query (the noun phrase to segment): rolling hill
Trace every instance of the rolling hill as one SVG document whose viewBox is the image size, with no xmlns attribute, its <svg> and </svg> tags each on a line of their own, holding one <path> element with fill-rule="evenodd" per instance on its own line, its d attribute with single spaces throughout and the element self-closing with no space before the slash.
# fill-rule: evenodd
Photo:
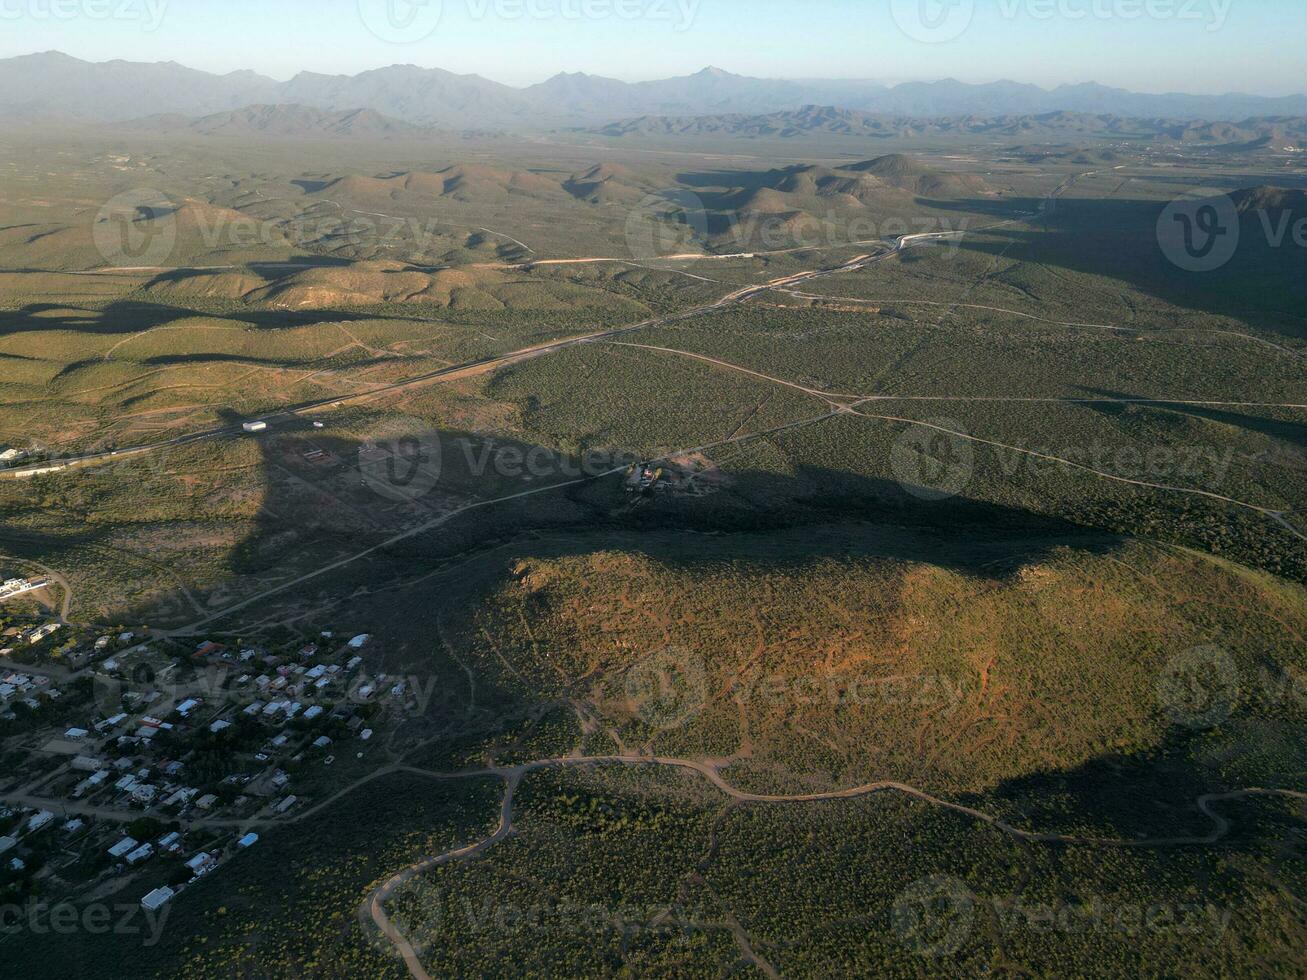
<svg viewBox="0 0 1307 980">
<path fill-rule="evenodd" d="M 259 273 L 237 270 L 185 270 L 163 274 L 141 287 L 141 295 L 156 300 L 182 303 L 199 298 L 228 300 L 266 309 L 303 311 L 366 308 L 383 304 L 412 304 L 459 311 L 561 311 L 623 305 L 620 301 L 600 292 L 569 283 L 528 279 L 492 265 L 434 269 L 397 261 L 376 260 L 349 263 L 276 268 L 260 267 Z"/>
<path fill-rule="evenodd" d="M 597 712 L 633 740 L 644 735 L 666 750 L 691 744 L 724 757 L 740 749 L 755 767 L 768 766 L 807 778 L 822 770 L 838 786 L 865 772 L 973 793 L 1050 768 L 1066 771 L 1114 751 L 1148 752 L 1166 744 L 1170 722 L 1157 696 L 1156 679 L 1176 653 L 1201 643 L 1212 627 L 1191 596 L 1239 597 L 1223 609 L 1231 635 L 1241 636 L 1240 669 L 1255 671 L 1256 661 L 1301 666 L 1303 653 L 1261 634 L 1256 624 L 1266 611 L 1300 627 L 1307 625 L 1307 594 L 1301 588 L 1211 558 L 1162 554 L 1139 542 L 1052 544 L 1036 558 L 993 542 L 952 543 L 895 528 L 840 526 L 700 542 L 689 555 L 655 533 L 634 549 L 595 540 L 595 550 L 523 555 L 455 638 L 462 658 L 501 684 L 535 696 L 586 683 Z M 674 650 L 688 704 L 649 734 L 649 714 L 631 706 L 631 674 L 659 650 Z M 1162 592 L 1140 591 L 1134 568 L 1173 584 Z M 1270 729 L 1276 721 L 1248 705 L 1245 724 Z M 799 705 L 779 692 L 804 691 Z M 529 637 L 516 626 L 530 618 Z"/>
<path fill-rule="evenodd" d="M 563 188 L 574 197 L 595 204 L 629 204 L 637 202 L 657 189 L 656 185 L 640 177 L 626 167 L 613 164 L 599 164 L 587 170 L 575 174 L 563 183 Z"/>
<path fill-rule="evenodd" d="M 974 176 L 937 171 L 910 157 L 894 154 L 833 168 L 819 165 L 799 165 L 772 171 L 761 176 L 755 186 L 737 189 L 728 199 L 734 208 L 744 212 L 810 214 L 835 208 L 857 210 L 869 207 L 886 206 L 908 210 L 914 198 L 952 199 L 989 193 L 982 179 Z"/>
<path fill-rule="evenodd" d="M 509 170 L 476 164 L 452 166 L 437 172 L 405 172 L 386 177 L 348 176 L 331 181 L 314 194 L 329 200 L 341 199 L 355 203 L 413 202 L 418 203 L 436 198 L 447 198 L 462 202 L 485 202 L 502 200 L 514 195 L 566 199 L 566 195 L 560 182 L 522 170 Z"/>
</svg>

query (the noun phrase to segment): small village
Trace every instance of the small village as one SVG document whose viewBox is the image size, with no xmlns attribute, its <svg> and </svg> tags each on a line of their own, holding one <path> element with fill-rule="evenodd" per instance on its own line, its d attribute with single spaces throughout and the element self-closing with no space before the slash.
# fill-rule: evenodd
<svg viewBox="0 0 1307 980">
<path fill-rule="evenodd" d="M 305 813 L 331 784 L 324 778 L 338 759 L 365 760 L 382 732 L 413 708 L 407 681 L 367 673 L 365 659 L 376 647 L 368 634 L 338 637 L 328 630 L 307 643 L 300 637 L 277 644 L 247 645 L 216 638 L 194 643 L 154 636 L 145 628 L 97 632 L 38 615 L 12 614 L 8 606 L 0 623 L 0 857 L 0 903 L 119 897 L 155 913 L 187 888 L 258 846 L 267 829 Z M 45 586 L 41 580 L 9 579 L 0 597 L 24 596 Z"/>
</svg>

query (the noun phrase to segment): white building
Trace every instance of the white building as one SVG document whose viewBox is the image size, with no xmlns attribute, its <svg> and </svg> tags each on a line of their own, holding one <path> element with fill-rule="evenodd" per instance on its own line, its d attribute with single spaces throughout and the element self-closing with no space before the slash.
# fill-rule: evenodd
<svg viewBox="0 0 1307 980">
<path fill-rule="evenodd" d="M 193 788 L 180 788 L 167 798 L 162 805 L 166 807 L 188 803 L 198 795 L 198 790 Z"/>
<path fill-rule="evenodd" d="M 62 624 L 58 623 L 49 623 L 42 626 L 30 634 L 29 643 L 33 645 L 37 644 L 62 629 Z"/>
<path fill-rule="evenodd" d="M 116 858 L 123 858 L 137 848 L 139 844 L 136 840 L 130 837 L 124 837 L 108 850 L 110 856 Z"/>
<path fill-rule="evenodd" d="M 109 774 L 109 770 L 100 770 L 81 782 L 77 784 L 73 791 L 74 798 L 80 798 L 93 789 L 97 788 L 102 785 L 107 781 Z"/>
<path fill-rule="evenodd" d="M 141 901 L 142 908 L 149 912 L 153 912 L 165 905 L 175 896 L 176 892 L 170 887 L 165 886 L 156 889 L 145 896 Z"/>
</svg>

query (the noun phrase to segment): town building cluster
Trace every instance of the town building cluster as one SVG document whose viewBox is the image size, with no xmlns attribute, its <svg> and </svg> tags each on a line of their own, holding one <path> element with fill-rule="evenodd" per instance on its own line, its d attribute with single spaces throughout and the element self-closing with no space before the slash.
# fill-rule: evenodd
<svg viewBox="0 0 1307 980">
<path fill-rule="evenodd" d="M 133 890 L 145 909 L 155 910 L 254 846 L 279 821 L 311 805 L 326 785 L 324 771 L 344 752 L 363 760 L 375 733 L 410 707 L 405 681 L 365 672 L 371 637 L 337 641 L 331 633 L 270 648 L 215 638 L 184 648 L 171 639 L 153 640 L 147 630 L 115 631 L 99 635 L 55 622 L 15 624 L 6 633 L 5 659 L 0 659 L 0 748 L 23 762 L 0 775 L 0 902 L 65 888 L 70 898 L 112 882 Z"/>
</svg>

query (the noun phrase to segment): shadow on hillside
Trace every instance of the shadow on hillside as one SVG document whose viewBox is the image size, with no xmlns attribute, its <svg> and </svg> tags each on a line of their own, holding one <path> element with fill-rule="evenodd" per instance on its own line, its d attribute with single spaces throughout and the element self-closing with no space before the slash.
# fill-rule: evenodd
<svg viewBox="0 0 1307 980">
<path fill-rule="evenodd" d="M 152 367 L 165 367 L 189 364 L 219 364 L 226 363 L 266 367 L 276 369 L 315 367 L 320 365 L 320 359 L 314 358 L 303 360 L 296 358 L 277 359 L 239 354 L 230 354 L 214 352 L 161 355 L 137 359 L 135 363 Z M 360 370 L 394 362 L 391 358 L 372 357 L 351 361 L 351 369 Z M 70 365 L 70 368 L 80 365 Z"/>
<path fill-rule="evenodd" d="M 354 260 L 334 256 L 316 255 L 292 256 L 279 262 L 249 262 L 246 268 L 268 281 L 272 281 L 290 274 L 310 269 L 327 268 L 348 268 L 355 264 Z"/>
<path fill-rule="evenodd" d="M 1057 832 L 1127 841 L 1147 838 L 1206 837 L 1218 828 L 1196 805 L 1201 796 L 1243 788 L 1243 784 L 1232 785 L 1217 768 L 1206 768 L 1198 760 L 1211 751 L 1211 734 L 1173 726 L 1161 743 L 1150 751 L 1131 755 L 1103 755 L 1069 770 L 1045 771 L 1007 780 L 990 792 L 967 800 L 981 809 L 991 809 L 996 801 L 1015 826 L 1041 832 Z M 1231 833 L 1223 838 L 1227 847 L 1275 832 L 1277 821 L 1267 825 L 1265 810 L 1256 820 L 1238 818 L 1238 803 L 1225 803 L 1215 809 L 1231 819 Z M 1281 785 L 1280 780 L 1267 777 L 1263 785 Z M 1238 716 L 1226 724 L 1235 729 L 1240 726 Z"/>
<path fill-rule="evenodd" d="M 1151 410 L 1177 414 L 1233 427 L 1294 445 L 1307 447 L 1307 424 L 1284 421 L 1268 417 L 1261 417 L 1216 407 L 1161 403 L 1147 407 Z M 1140 406 L 1106 403 L 1093 403 L 1087 406 L 1090 410 L 1106 416 L 1120 416 L 1131 410 L 1138 410 Z M 1094 397 L 1129 399 L 1131 395 L 1113 390 L 1082 386 L 1078 389 Z"/>
<path fill-rule="evenodd" d="M 0 336 L 26 332 L 60 330 L 89 334 L 135 334 L 189 319 L 218 317 L 260 328 L 298 326 L 323 322 L 359 321 L 375 318 L 367 313 L 335 310 L 294 311 L 290 310 L 262 310 L 230 304 L 217 311 L 168 304 L 123 300 L 100 307 L 71 307 L 61 304 L 32 304 L 13 311 L 0 311 Z"/>
<path fill-rule="evenodd" d="M 238 597 L 327 568 L 331 570 L 211 626 L 225 631 L 270 616 L 276 610 L 384 585 L 394 586 L 509 543 L 547 534 L 567 553 L 587 553 L 611 540 L 664 566 L 694 568 L 701 560 L 696 535 L 750 534 L 749 551 L 771 562 L 797 567 L 822 559 L 852 560 L 865 553 L 838 535 L 811 535 L 800 548 L 768 546 L 765 535 L 787 529 L 857 523 L 884 526 L 874 552 L 884 558 L 928 563 L 990 578 L 1003 577 L 1069 543 L 1090 550 L 1113 548 L 1120 538 L 1072 522 L 964 498 L 934 503 L 915 498 L 893 481 L 804 466 L 789 476 L 756 471 L 739 474 L 730 487 L 708 496 L 634 496 L 624 493 L 622 472 L 589 478 L 589 474 L 623 467 L 629 456 L 592 467 L 539 447 L 452 430 L 430 433 L 388 432 L 378 469 L 368 445 L 314 429 L 311 417 L 278 416 L 267 434 L 228 436 L 257 442 L 262 465 L 254 482 L 263 499 L 252 528 L 224 560 L 236 578 L 225 591 Z M 430 526 L 452 511 L 489 500 L 501 501 L 460 514 L 437 527 Z M 458 593 L 480 575 L 464 570 L 450 590 Z M 438 472 L 429 473 L 409 460 L 439 458 Z M 140 608 L 131 615 L 152 622 L 152 609 Z M 524 458 L 537 475 L 517 471 Z M 229 412 L 230 431 L 238 429 L 239 417 Z M 681 541 L 683 548 L 667 548 L 667 541 Z M 359 561 L 341 561 L 368 551 Z"/>
<path fill-rule="evenodd" d="M 260 468 L 236 479 L 240 494 L 255 493 L 259 509 L 243 538 L 223 551 L 224 580 L 197 597 L 214 618 L 201 621 L 179 602 L 170 582 L 157 578 L 158 597 L 114 618 L 183 631 L 183 642 L 226 636 L 311 639 L 324 628 L 376 634 L 375 670 L 434 669 L 432 655 L 443 629 L 467 629 L 482 604 L 512 581 L 516 556 L 570 557 L 615 549 L 670 571 L 700 573 L 735 560 L 799 572 L 819 562 L 853 563 L 870 558 L 931 565 L 986 580 L 1003 580 L 1069 546 L 1097 554 L 1120 546 L 1119 536 L 1013 508 L 964 499 L 930 503 L 911 496 L 894 482 L 805 466 L 789 476 L 747 471 L 721 492 L 703 497 L 637 496 L 623 491 L 624 471 L 582 480 L 556 472 L 564 466 L 583 470 L 579 461 L 508 439 L 494 439 L 495 459 L 534 459 L 542 477 L 527 479 L 484 464 L 487 439 L 458 429 L 439 432 L 439 475 L 411 477 L 410 460 L 431 451 L 427 435 L 390 430 L 380 470 L 367 468 L 369 445 L 313 428 L 312 417 L 277 416 L 269 433 L 239 434 L 239 416 L 228 412 L 233 438 L 257 445 Z M 533 711 L 534 700 L 504 677 L 477 676 L 477 703 L 507 714 Z M 453 691 L 441 710 L 457 714 L 463 675 L 441 680 Z M 231 493 L 222 476 L 209 472 L 207 493 L 221 501 Z M 185 578 L 189 547 L 176 552 L 177 567 Z M 106 544 L 122 531 L 108 528 L 101 533 Z M 607 459 L 599 472 L 622 467 Z M 502 500 L 538 488 L 544 492 Z"/>
<path fill-rule="evenodd" d="M 323 190 L 334 181 L 331 179 L 292 179 L 290 183 L 301 188 L 307 194 L 315 194 Z"/>
<path fill-rule="evenodd" d="M 232 575 L 215 610 L 240 607 L 181 636 L 181 642 L 238 635 L 246 642 L 314 638 L 322 628 L 344 628 L 377 636 L 368 653 L 371 670 L 424 669 L 439 674 L 445 696 L 436 710 L 442 724 L 461 717 L 463 674 L 438 655 L 445 631 L 467 628 L 487 599 L 519 579 L 515 564 L 524 557 L 551 559 L 614 551 L 646 561 L 656 569 L 694 574 L 749 565 L 800 571 L 817 563 L 880 559 L 929 565 L 986 581 L 1006 581 L 1065 547 L 1103 555 L 1121 546 L 1122 538 L 1070 521 L 961 497 L 939 502 L 922 501 L 891 481 L 818 467 L 798 467 L 791 475 L 749 470 L 715 494 L 702 497 L 632 496 L 623 492 L 621 473 L 561 486 L 556 473 L 530 481 L 483 460 L 536 459 L 542 472 L 580 463 L 539 447 L 497 438 L 498 454 L 485 455 L 486 438 L 453 428 L 437 433 L 390 431 L 379 469 L 369 444 L 316 429 L 310 418 L 280 417 L 270 432 L 235 436 L 256 446 L 260 464 L 252 481 L 263 497 L 249 532 L 223 560 Z M 1193 799 L 1214 789 L 1215 775 L 1195 768 L 1184 739 L 1177 735 L 1149 755 L 1098 758 L 1074 770 L 1033 774 L 1008 781 L 974 802 L 986 810 L 997 802 L 1018 826 L 1086 832 L 1125 839 L 1147 834 L 1205 835 L 1212 827 L 1192 806 Z M 81 547 L 121 544 L 121 529 L 110 528 L 63 537 L 0 535 L 54 565 Z M 528 711 L 540 700 L 502 676 L 475 676 L 477 706 L 502 718 Z M 115 620 L 178 627 L 160 618 L 161 603 L 114 615 Z M 481 507 L 440 524 L 441 517 L 468 505 L 540 488 L 543 492 Z M 235 427 L 241 417 L 229 411 L 223 420 Z M 585 582 L 573 600 L 586 602 Z"/>
<path fill-rule="evenodd" d="M 756 190 L 770 186 L 786 176 L 802 173 L 811 169 L 809 164 L 795 164 L 787 167 L 751 170 L 725 170 L 692 172 L 682 172 L 675 175 L 677 182 L 693 189 L 703 197 L 702 191 L 715 188 L 727 188 L 735 190 Z"/>
<path fill-rule="evenodd" d="M 1125 290 L 1138 290 L 1183 310 L 1235 319 L 1265 332 L 1307 340 L 1307 252 L 1293 243 L 1290 233 L 1278 247 L 1272 245 L 1260 217 L 1246 213 L 1241 224 L 1238 250 L 1226 266 L 1211 272 L 1187 272 L 1171 262 L 1158 244 L 1157 225 L 1166 203 L 1143 200 L 1062 198 L 1046 213 L 1032 220 L 1039 230 L 1002 226 L 963 238 L 960 248 L 1009 260 L 1033 262 L 1075 273 L 1115 280 Z M 1001 213 L 994 202 L 966 200 L 940 206 L 959 211 Z M 1034 212 L 1041 204 L 1035 200 L 1003 202 L 1018 211 Z M 1278 227 L 1280 216 L 1271 215 L 1272 227 Z"/>
</svg>

